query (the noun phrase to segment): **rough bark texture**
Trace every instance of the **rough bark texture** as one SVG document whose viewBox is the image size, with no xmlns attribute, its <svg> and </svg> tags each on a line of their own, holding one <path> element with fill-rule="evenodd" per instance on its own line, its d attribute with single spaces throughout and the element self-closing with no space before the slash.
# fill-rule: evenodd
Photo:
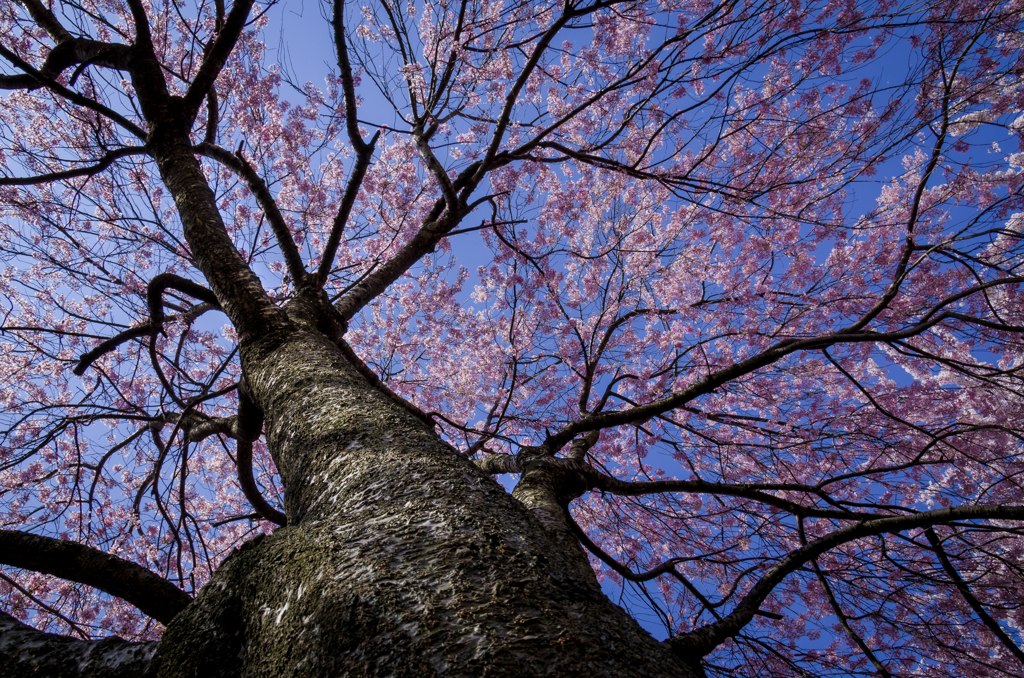
<svg viewBox="0 0 1024 678">
<path fill-rule="evenodd" d="M 77 640 L 69 637 L 45 633 L 22 624 L 6 613 L 0 612 L 0 675 L 4 678 L 130 678 L 149 675 L 151 659 L 159 643 L 130 643 L 115 637 L 94 641 Z"/>
<path fill-rule="evenodd" d="M 266 413 L 267 439 L 286 485 L 289 526 L 243 547 L 229 557 L 194 602 L 169 627 L 154 660 L 158 676 L 459 676 L 518 675 L 692 676 L 671 653 L 603 595 L 578 547 L 570 548 L 487 475 L 442 442 L 424 424 L 367 385 L 322 334 L 302 330 L 267 354 L 251 349 L 242 356 L 254 398 Z"/>
</svg>

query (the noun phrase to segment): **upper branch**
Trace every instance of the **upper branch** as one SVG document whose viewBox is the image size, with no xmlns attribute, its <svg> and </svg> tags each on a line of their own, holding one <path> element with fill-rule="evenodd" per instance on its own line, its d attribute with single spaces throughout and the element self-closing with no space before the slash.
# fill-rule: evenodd
<svg viewBox="0 0 1024 678">
<path fill-rule="evenodd" d="M 516 81 L 506 96 L 504 105 L 499 116 L 485 157 L 486 161 L 490 161 L 497 157 L 501 142 L 509 125 L 515 104 L 520 93 L 537 67 L 545 51 L 560 31 L 575 15 L 568 11 L 568 2 L 565 10 L 542 35 L 530 57 L 524 65 Z M 481 175 L 484 170 L 482 166 L 478 171 Z"/>
<path fill-rule="evenodd" d="M 616 411 L 594 413 L 568 424 L 555 434 L 549 436 L 543 444 L 551 450 L 557 450 L 567 444 L 579 433 L 637 422 L 664 414 L 745 375 L 772 364 L 797 351 L 823 349 L 839 344 L 869 342 L 891 342 L 919 335 L 946 320 L 952 319 L 984 325 L 1008 331 L 1020 331 L 1021 328 L 992 323 L 950 311 L 940 312 L 942 308 L 978 292 L 1000 285 L 1024 283 L 1024 277 L 1015 276 L 982 283 L 946 298 L 929 309 L 917 323 L 904 329 L 890 332 L 854 331 L 860 324 L 816 337 L 784 339 L 758 354 L 734 364 L 712 372 L 687 388 L 650 403 Z"/>
<path fill-rule="evenodd" d="M 0 55 L 12 64 L 21 70 L 35 82 L 70 102 L 96 112 L 121 126 L 145 142 L 147 136 L 146 132 L 120 114 L 98 102 L 71 90 L 33 67 L 4 46 L 0 44 Z M 0 78 L 0 88 L 5 88 L 5 81 Z M 23 84 L 18 84 L 16 88 L 24 88 Z"/>
<path fill-rule="evenodd" d="M 60 23 L 52 12 L 39 0 L 17 0 L 28 12 L 37 25 L 44 29 L 53 41 L 58 44 L 73 38 Z"/>
<path fill-rule="evenodd" d="M 259 491 L 253 473 L 253 443 L 261 435 L 264 419 L 263 413 L 251 398 L 246 381 L 239 382 L 238 395 L 239 406 L 237 414 L 229 417 L 203 418 L 189 411 L 182 415 L 171 415 L 166 417 L 168 421 L 174 420 L 185 432 L 188 439 L 194 441 L 200 441 L 209 436 L 221 433 L 237 441 L 237 456 L 236 461 L 239 483 L 243 493 L 262 518 L 282 526 L 287 525 L 287 517 L 269 504 Z"/>
<path fill-rule="evenodd" d="M 259 279 L 242 258 L 225 225 L 214 193 L 196 157 L 189 135 L 195 114 L 181 108 L 182 99 L 169 95 L 161 64 L 153 49 L 143 8 L 137 0 L 130 3 L 137 26 L 137 34 L 131 73 L 141 110 L 150 127 L 146 143 L 157 165 L 164 184 L 173 198 L 183 226 L 183 230 L 196 264 L 206 279 L 220 306 L 236 328 L 242 345 L 253 339 L 272 344 L 282 338 L 292 327 L 284 311 L 277 306 L 264 289 Z M 199 101 L 207 94 L 204 89 Z"/>
<path fill-rule="evenodd" d="M 259 515 L 263 518 L 280 526 L 284 526 L 288 523 L 287 516 L 269 504 L 260 492 L 255 482 L 252 465 L 253 455 L 253 442 L 239 439 L 237 447 L 237 461 L 239 482 L 244 494 Z"/>
<path fill-rule="evenodd" d="M 164 317 L 163 310 L 162 295 L 168 289 L 176 289 L 202 301 L 213 304 L 217 304 L 217 300 L 213 292 L 199 284 L 175 274 L 163 273 L 154 277 L 147 286 L 147 304 L 150 316 L 150 321 L 154 332 L 161 329 Z"/>
<path fill-rule="evenodd" d="M 930 527 L 925 530 L 925 534 L 943 569 L 950 578 L 963 598 L 967 602 L 978 617 L 1000 642 L 1020 663 L 1024 666 L 1024 651 L 1003 630 L 997 621 L 992 618 L 986 611 L 979 600 L 973 595 L 970 588 L 950 561 L 944 549 L 940 540 L 933 529 Z"/>
<path fill-rule="evenodd" d="M 803 505 L 796 502 L 769 494 L 770 491 L 807 492 L 817 494 L 818 490 L 814 488 L 791 485 L 714 483 L 698 480 L 670 480 L 629 482 L 605 475 L 591 469 L 589 475 L 594 489 L 621 496 L 638 496 L 671 492 L 682 492 L 708 494 L 718 496 L 730 496 L 747 499 L 778 508 L 799 517 L 815 517 L 835 519 L 863 519 L 869 517 L 882 517 L 883 514 L 868 514 L 842 510 L 826 509 Z"/>
<path fill-rule="evenodd" d="M 73 369 L 74 374 L 81 376 L 94 361 L 126 342 L 141 337 L 148 337 L 161 330 L 161 325 L 151 321 L 142 325 L 125 330 L 106 340 L 81 356 Z M 193 307 L 184 313 L 176 316 L 171 316 L 172 320 L 183 320 L 190 323 L 196 318 L 208 311 L 220 308 L 218 304 L 205 302 Z"/>
<path fill-rule="evenodd" d="M 197 116 L 199 109 L 227 60 L 247 22 L 254 0 L 235 0 L 216 38 L 206 53 L 199 69 L 183 99 L 182 114 L 191 122 Z"/>
<path fill-rule="evenodd" d="M 583 461 L 579 450 L 587 446 L 587 438 L 577 438 L 573 443 L 575 455 L 571 451 L 569 457 L 551 459 L 546 463 L 560 466 L 583 479 L 588 489 L 621 496 L 639 496 L 675 492 L 736 497 L 753 501 L 785 511 L 795 516 L 826 518 L 837 520 L 857 520 L 888 517 L 888 514 L 864 513 L 838 509 L 825 509 L 801 504 L 769 493 L 774 491 L 797 492 L 819 495 L 824 493 L 818 488 L 792 484 L 717 483 L 697 480 L 624 481 L 602 473 Z M 488 474 L 521 473 L 526 470 L 517 455 L 491 454 L 473 462 Z"/>
<path fill-rule="evenodd" d="M 137 147 L 131 146 L 110 151 L 105 154 L 92 165 L 44 174 L 24 177 L 0 177 L 0 186 L 13 185 L 34 185 L 96 174 L 106 169 L 118 159 L 135 155 L 147 155 L 146 147 Z"/>
<path fill-rule="evenodd" d="M 53 80 L 69 67 L 81 64 L 90 64 L 125 71 L 129 69 L 130 50 L 126 45 L 113 44 L 82 38 L 73 38 L 69 36 L 50 51 L 37 75 L 27 71 L 20 75 L 0 76 L 0 89 L 36 89 L 47 86 L 45 80 Z M 21 68 L 19 64 L 7 57 L 9 61 Z"/>
<path fill-rule="evenodd" d="M 380 135 L 379 130 L 372 138 L 369 144 L 364 144 L 357 134 L 354 138 L 359 139 L 360 143 L 357 147 L 357 159 L 341 202 L 325 247 L 318 270 L 318 281 L 324 282 L 328 279 L 344 229 L 361 185 L 371 161 L 375 147 Z"/>
<path fill-rule="evenodd" d="M 339 73 L 344 95 L 346 123 L 346 128 L 349 141 L 356 153 L 356 162 L 340 204 L 318 268 L 318 280 L 322 283 L 326 281 L 333 265 L 342 234 L 371 160 L 380 132 L 376 132 L 368 144 L 364 141 L 359 131 L 357 116 L 357 97 L 355 91 L 355 82 L 350 62 L 344 28 L 343 0 L 336 0 L 333 4 L 332 25 Z"/>
<path fill-rule="evenodd" d="M 289 273 L 296 285 L 300 285 L 305 280 L 306 272 L 298 248 L 285 220 L 267 185 L 251 165 L 240 153 L 234 154 L 222 147 L 210 142 L 204 142 L 195 147 L 196 152 L 215 160 L 230 168 L 242 179 L 253 194 L 266 216 L 280 248 Z"/>
<path fill-rule="evenodd" d="M 367 276 L 339 300 L 335 307 L 342 318 L 347 322 L 362 308 L 402 275 L 420 258 L 434 249 L 441 239 L 449 235 L 467 213 L 471 212 L 476 204 L 471 204 L 462 209 L 452 206 L 444 199 L 438 199 L 424 220 L 423 225 L 410 241 L 390 259 Z M 483 176 L 478 170 L 480 162 L 472 164 L 460 173 L 452 183 L 455 189 L 465 196 L 473 191 Z M 508 162 L 511 158 L 502 157 L 490 165 L 491 170 Z"/>
<path fill-rule="evenodd" d="M 357 108 L 357 98 L 355 92 L 355 83 L 348 53 L 348 48 L 344 30 L 344 21 L 343 0 L 335 0 L 333 4 L 332 27 L 340 78 L 344 94 L 346 122 L 346 127 L 350 143 L 359 155 L 366 149 L 366 145 L 358 131 Z"/>
</svg>

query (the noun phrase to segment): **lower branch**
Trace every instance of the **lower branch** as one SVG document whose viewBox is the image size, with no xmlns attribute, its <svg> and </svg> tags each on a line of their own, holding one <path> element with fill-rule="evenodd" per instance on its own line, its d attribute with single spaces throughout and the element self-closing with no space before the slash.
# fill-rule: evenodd
<svg viewBox="0 0 1024 678">
<path fill-rule="evenodd" d="M 252 465 L 253 446 L 251 441 L 239 440 L 237 447 L 237 456 L 238 478 L 243 493 L 261 517 L 280 526 L 287 525 L 287 518 L 285 514 L 272 507 L 261 494 L 255 482 Z"/>
<path fill-rule="evenodd" d="M 475 465 L 486 473 L 493 475 L 511 473 L 519 473 L 522 471 L 514 455 L 506 454 L 490 454 L 479 459 L 473 460 Z"/>
<path fill-rule="evenodd" d="M 831 549 L 862 538 L 966 520 L 1024 520 L 1024 506 L 983 505 L 947 508 L 907 515 L 867 520 L 839 529 L 792 552 L 762 577 L 743 598 L 730 614 L 719 620 L 688 633 L 674 637 L 668 642 L 679 657 L 705 656 L 727 639 L 736 636 L 752 619 L 765 599 L 784 578 Z"/>
<path fill-rule="evenodd" d="M 567 512 L 568 520 L 571 527 L 584 547 L 626 580 L 635 583 L 644 583 L 664 574 L 669 574 L 675 578 L 703 605 L 705 609 L 718 619 L 722 619 L 716 610 L 724 601 L 713 603 L 687 578 L 678 571 L 675 566 L 680 563 L 700 559 L 700 557 L 682 557 L 672 558 L 662 563 L 649 571 L 641 573 L 634 573 L 627 567 L 616 560 L 599 546 L 592 541 L 586 533 Z M 775 619 L 782 619 L 781 615 L 758 609 L 754 614 Z"/>
<path fill-rule="evenodd" d="M 127 329 L 101 343 L 86 353 L 80 356 L 79 361 L 72 370 L 75 375 L 82 376 L 87 368 L 96 360 L 126 342 L 136 338 L 150 336 L 161 328 L 152 321 L 143 325 Z M 182 320 L 190 322 L 207 311 L 220 308 L 218 304 L 203 303 L 196 306 L 184 313 L 170 318 L 174 320 Z"/>
<path fill-rule="evenodd" d="M 854 629 L 849 622 L 849 618 L 842 609 L 831 587 L 816 560 L 811 560 L 810 563 L 836 617 L 846 634 L 858 647 L 875 669 L 880 678 L 892 678 L 892 675 L 881 661 L 870 648 L 865 641 Z"/>
<path fill-rule="evenodd" d="M 77 376 L 82 376 L 88 367 L 97 359 L 126 342 L 136 338 L 150 336 L 154 330 L 154 326 L 151 322 L 143 325 L 126 330 L 104 341 L 88 352 L 80 356 L 79 361 L 72 371 Z"/>
<path fill-rule="evenodd" d="M 686 558 L 673 558 L 666 561 L 649 571 L 640 573 L 634 573 L 626 566 L 620 563 L 591 540 L 584 530 L 575 521 L 570 514 L 567 519 L 570 526 L 581 543 L 589 551 L 627 581 L 638 583 L 646 582 L 666 573 L 675 572 L 675 565 L 686 560 Z"/>
<path fill-rule="evenodd" d="M 0 669 L 5 677 L 44 676 L 55 678 L 85 678 L 89 676 L 102 676 L 106 678 L 134 678 L 147 675 L 154 654 L 159 646 L 158 642 L 131 643 L 117 637 L 110 637 L 99 640 L 77 640 L 64 636 L 42 632 L 23 624 L 4 612 L 0 612 Z"/>
<path fill-rule="evenodd" d="M 124 600 L 159 622 L 167 624 L 191 602 L 191 598 L 172 583 L 140 565 L 85 545 L 14 530 L 0 530 L 0 564 L 52 575 L 93 587 Z"/>
<path fill-rule="evenodd" d="M 985 626 L 1016 659 L 1024 666 L 1024 651 L 1003 631 L 998 622 L 989 615 L 979 600 L 974 596 L 969 587 L 952 564 L 944 550 L 941 542 L 933 529 L 929 528 L 925 530 L 925 534 L 943 569 L 953 582 L 963 598 L 969 605 Z"/>
</svg>

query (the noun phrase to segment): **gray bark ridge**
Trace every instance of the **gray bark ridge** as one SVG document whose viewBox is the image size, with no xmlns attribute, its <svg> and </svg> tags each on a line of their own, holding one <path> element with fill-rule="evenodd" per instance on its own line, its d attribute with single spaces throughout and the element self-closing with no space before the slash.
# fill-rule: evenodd
<svg viewBox="0 0 1024 678">
<path fill-rule="evenodd" d="M 243 361 L 253 397 L 265 413 L 268 442 L 285 484 L 288 526 L 241 549 L 227 559 L 193 603 L 170 624 L 154 661 L 159 677 L 200 676 L 697 676 L 603 595 L 579 548 L 569 548 L 494 480 L 448 446 L 422 422 L 365 382 L 324 335 L 300 324 L 301 329 L 274 350 Z"/>
</svg>

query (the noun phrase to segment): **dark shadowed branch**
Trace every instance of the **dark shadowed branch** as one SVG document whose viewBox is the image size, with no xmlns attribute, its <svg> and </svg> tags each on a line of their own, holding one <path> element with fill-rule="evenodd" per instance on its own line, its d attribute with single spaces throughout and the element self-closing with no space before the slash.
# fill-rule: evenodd
<svg viewBox="0 0 1024 678">
<path fill-rule="evenodd" d="M 160 329 L 151 322 L 125 330 L 102 342 L 91 350 L 80 356 L 79 361 L 73 369 L 74 374 L 81 376 L 94 361 L 126 342 L 136 338 L 151 336 L 155 332 Z M 172 320 L 181 320 L 185 322 L 191 322 L 201 315 L 211 310 L 219 309 L 219 305 L 205 302 L 193 307 L 184 313 L 166 318 Z"/>
<path fill-rule="evenodd" d="M 371 384 L 391 400 L 404 408 L 416 417 L 432 428 L 436 425 L 431 416 L 412 403 L 403 398 L 387 387 L 354 351 L 348 343 L 343 340 L 338 343 L 340 350 L 352 366 Z"/>
<path fill-rule="evenodd" d="M 44 174 L 22 177 L 0 177 L 0 186 L 20 186 L 35 185 L 95 174 L 109 168 L 118 158 L 147 154 L 145 147 L 127 147 L 110 151 L 91 165 Z"/>
<path fill-rule="evenodd" d="M 0 44 L 0 55 L 13 65 L 21 70 L 35 82 L 47 88 L 59 96 L 77 105 L 95 112 L 116 123 L 140 139 L 146 141 L 147 135 L 144 130 L 121 115 L 108 107 L 69 89 L 52 78 L 46 76 L 5 47 Z M 5 84 L 0 80 L 0 85 Z"/>
<path fill-rule="evenodd" d="M 47 86 L 47 81 L 54 81 L 63 71 L 72 66 L 96 65 L 119 70 L 127 70 L 130 58 L 130 50 L 126 45 L 106 43 L 82 38 L 73 38 L 65 32 L 54 48 L 50 50 L 41 68 L 34 72 L 24 70 L 24 74 L 9 76 L 0 76 L 0 89 L 23 89 L 32 90 Z M 52 14 L 46 11 L 55 26 L 59 26 Z"/>
<path fill-rule="evenodd" d="M 939 538 L 932 527 L 925 529 L 926 538 L 934 551 L 944 571 L 950 578 L 961 595 L 985 626 L 1014 657 L 1024 666 L 1024 651 L 1009 637 L 996 620 L 991 617 L 951 562 Z"/>
<path fill-rule="evenodd" d="M 263 518 L 280 526 L 286 525 L 288 521 L 285 514 L 271 506 L 262 495 L 255 482 L 252 463 L 253 457 L 253 445 L 251 441 L 239 440 L 237 447 L 237 462 L 239 483 L 244 494 L 258 514 Z"/>
<path fill-rule="evenodd" d="M 101 675 L 107 678 L 128 678 L 146 675 L 159 642 L 130 643 L 114 636 L 98 640 L 78 640 L 63 636 L 41 632 L 24 624 L 4 612 L 0 612 L 0 666 L 4 667 L 4 675 L 21 676 L 59 676 L 63 678 L 72 678 Z"/>
<path fill-rule="evenodd" d="M 209 141 L 196 146 L 195 151 L 220 163 L 234 171 L 243 181 L 252 193 L 263 211 L 278 243 L 288 271 L 296 285 L 301 285 L 305 278 L 306 272 L 298 248 L 285 220 L 267 185 L 252 166 L 240 153 L 233 153 Z"/>
<path fill-rule="evenodd" d="M 163 312 L 162 295 L 168 289 L 174 289 L 211 304 L 218 304 L 218 300 L 212 291 L 197 283 L 177 275 L 169 273 L 163 273 L 154 277 L 147 287 L 147 303 L 150 316 L 150 322 L 154 331 L 162 330 Z"/>
<path fill-rule="evenodd" d="M 51 575 L 93 587 L 133 604 L 146 614 L 166 625 L 191 602 L 191 598 L 183 591 L 153 572 L 135 563 L 109 554 L 89 546 L 14 530 L 0 530 L 0 562 L 6 565 Z"/>
<path fill-rule="evenodd" d="M 844 631 L 870 662 L 881 678 L 892 678 L 891 674 L 885 666 L 863 639 L 851 625 L 849 616 L 843 610 L 825 574 L 822 570 L 816 559 L 812 559 L 809 563 L 827 599 L 832 610 Z M 800 522 L 800 531 L 801 543 L 806 546 L 807 542 L 802 520 Z"/>
<path fill-rule="evenodd" d="M 151 335 L 155 328 L 151 322 L 146 324 L 123 331 L 113 337 L 104 341 L 80 357 L 78 362 L 73 369 L 73 373 L 78 376 L 82 376 L 90 365 L 96 360 L 107 353 L 114 350 L 122 344 L 133 339 Z"/>
<path fill-rule="evenodd" d="M 1024 506 L 987 506 L 983 505 L 946 508 L 904 516 L 897 516 L 867 520 L 836 530 L 793 551 L 759 579 L 730 614 L 717 621 L 671 639 L 671 647 L 681 657 L 705 656 L 727 639 L 736 636 L 753 618 L 762 604 L 783 579 L 824 553 L 839 546 L 862 538 L 968 520 L 1024 520 Z"/>
</svg>

